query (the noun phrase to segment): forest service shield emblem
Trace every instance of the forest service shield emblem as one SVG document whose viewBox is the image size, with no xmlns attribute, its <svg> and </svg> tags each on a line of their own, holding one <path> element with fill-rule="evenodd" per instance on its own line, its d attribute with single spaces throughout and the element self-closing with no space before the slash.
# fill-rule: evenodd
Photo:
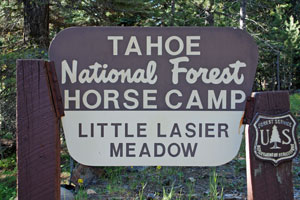
<svg viewBox="0 0 300 200">
<path fill-rule="evenodd" d="M 255 131 L 254 148 L 254 155 L 259 159 L 272 162 L 276 166 L 281 162 L 293 159 L 297 155 L 298 151 L 298 143 L 296 133 L 297 122 L 291 114 L 292 113 L 286 113 L 288 114 L 273 116 L 269 116 L 257 114 L 252 123 L 252 125 Z"/>
</svg>

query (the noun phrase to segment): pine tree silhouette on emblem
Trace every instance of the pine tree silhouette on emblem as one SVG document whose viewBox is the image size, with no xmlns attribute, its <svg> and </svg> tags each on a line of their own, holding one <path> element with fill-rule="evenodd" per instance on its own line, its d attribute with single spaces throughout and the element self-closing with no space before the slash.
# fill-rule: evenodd
<svg viewBox="0 0 300 200">
<path fill-rule="evenodd" d="M 279 133 L 279 132 L 276 125 L 274 125 L 272 129 L 272 133 L 270 141 L 270 143 L 274 143 L 274 146 L 270 148 L 273 149 L 282 149 L 276 145 L 278 144 L 276 143 L 281 143 L 281 139 Z"/>
</svg>

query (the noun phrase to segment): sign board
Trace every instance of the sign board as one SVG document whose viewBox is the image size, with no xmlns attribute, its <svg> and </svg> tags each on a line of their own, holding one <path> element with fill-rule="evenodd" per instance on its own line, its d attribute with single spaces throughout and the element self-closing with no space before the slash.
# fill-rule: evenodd
<svg viewBox="0 0 300 200">
<path fill-rule="evenodd" d="M 65 116 L 62 120 L 68 149 L 72 157 L 79 162 L 86 165 L 99 166 L 167 165 L 172 166 L 215 166 L 224 164 L 234 158 L 238 152 L 242 138 L 242 119 L 244 112 L 246 97 L 250 96 L 258 59 L 258 51 L 254 40 L 245 32 L 239 29 L 227 28 L 172 27 L 168 28 L 112 27 L 73 27 L 60 32 L 53 40 L 50 47 L 50 60 L 55 62 L 65 109 Z"/>
<path fill-rule="evenodd" d="M 252 125 L 255 130 L 255 138 L 253 147 L 254 155 L 259 159 L 272 162 L 274 165 L 278 165 L 279 163 L 284 161 L 291 160 L 296 156 L 299 150 L 298 145 L 296 130 L 297 122 L 290 113 L 286 113 L 288 114 L 273 116 L 269 116 L 258 114 L 254 119 Z"/>
</svg>

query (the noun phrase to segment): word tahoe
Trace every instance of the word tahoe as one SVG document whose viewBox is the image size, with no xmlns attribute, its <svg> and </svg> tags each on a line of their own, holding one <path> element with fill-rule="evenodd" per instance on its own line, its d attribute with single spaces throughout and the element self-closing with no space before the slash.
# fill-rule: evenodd
<svg viewBox="0 0 300 200">
<path fill-rule="evenodd" d="M 129 40 L 125 40 L 123 36 L 108 36 L 106 40 L 112 41 L 113 52 L 112 52 L 114 56 L 121 54 L 128 56 L 132 54 L 140 56 L 144 54 L 148 55 L 155 55 L 151 49 L 156 49 L 156 55 L 160 56 L 163 55 L 163 51 L 168 54 L 173 56 L 181 54 L 185 50 L 186 55 L 200 55 L 199 47 L 200 47 L 199 40 L 200 42 L 200 36 L 187 36 L 183 38 L 176 36 L 172 36 L 165 38 L 161 36 L 154 37 L 148 36 L 142 40 L 143 46 L 146 45 L 146 48 L 142 49 L 141 46 L 141 41 L 139 42 L 136 36 L 130 36 Z M 120 47 L 119 43 L 126 43 L 126 49 Z M 172 44 L 177 44 L 177 48 L 171 48 Z"/>
</svg>

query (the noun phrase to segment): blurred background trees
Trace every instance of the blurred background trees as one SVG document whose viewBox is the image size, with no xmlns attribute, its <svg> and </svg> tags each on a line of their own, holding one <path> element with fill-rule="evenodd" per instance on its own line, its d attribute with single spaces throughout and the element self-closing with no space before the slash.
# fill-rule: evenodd
<svg viewBox="0 0 300 200">
<path fill-rule="evenodd" d="M 1 127 L 0 138 L 15 138 L 15 106 L 16 90 L 15 67 L 16 59 L 35 58 L 47 59 L 47 50 L 50 42 L 59 31 L 71 26 L 199 26 L 234 27 L 243 29 L 253 36 L 259 46 L 259 62 L 253 91 L 284 89 L 292 91 L 300 88 L 300 23 L 300 0 L 276 0 L 272 1 L 264 0 L 1 0 L 0 5 L 0 105 L 0 121 Z"/>
</svg>

